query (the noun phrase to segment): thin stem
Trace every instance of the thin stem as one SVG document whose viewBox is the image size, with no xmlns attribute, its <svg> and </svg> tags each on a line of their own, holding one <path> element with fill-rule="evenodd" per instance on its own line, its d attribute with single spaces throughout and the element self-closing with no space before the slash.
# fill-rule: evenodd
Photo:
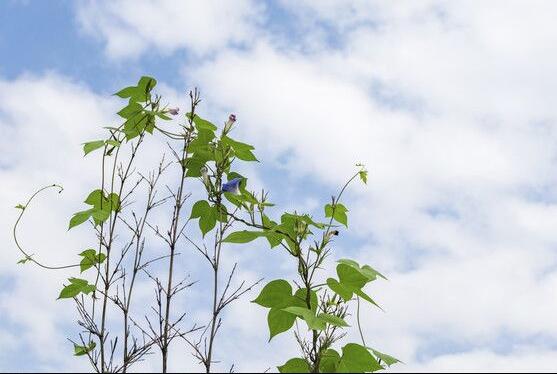
<svg viewBox="0 0 557 374">
<path fill-rule="evenodd" d="M 43 187 L 38 190 L 29 198 L 24 206 L 21 211 L 13 227 L 13 231 L 12 232 L 15 244 L 19 251 L 25 256 L 25 260 L 33 263 L 42 268 L 50 270 L 58 270 L 72 268 L 81 266 L 79 264 L 63 265 L 47 265 L 33 258 L 33 255 L 30 255 L 27 251 L 23 249 L 18 240 L 17 233 L 17 229 L 20 222 L 24 214 L 27 210 L 30 204 L 37 195 L 46 190 L 52 188 L 59 188 L 58 194 L 63 191 L 63 186 L 55 184 Z"/>
</svg>

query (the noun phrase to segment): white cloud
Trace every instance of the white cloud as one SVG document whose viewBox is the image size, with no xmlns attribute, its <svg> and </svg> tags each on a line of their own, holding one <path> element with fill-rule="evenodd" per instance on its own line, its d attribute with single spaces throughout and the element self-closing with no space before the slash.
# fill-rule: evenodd
<svg viewBox="0 0 557 374">
<path fill-rule="evenodd" d="M 244 0 L 231 2 L 207 1 L 186 1 L 166 0 L 162 1 L 142 0 L 124 0 L 120 1 L 83 2 L 78 5 L 77 12 L 79 22 L 85 32 L 106 42 L 106 53 L 113 58 L 135 57 L 154 48 L 158 52 L 170 54 L 177 50 L 185 48 L 197 54 L 207 54 L 232 44 L 241 45 L 249 42 L 254 38 L 255 28 L 258 24 L 262 6 L 250 0 Z"/>
</svg>

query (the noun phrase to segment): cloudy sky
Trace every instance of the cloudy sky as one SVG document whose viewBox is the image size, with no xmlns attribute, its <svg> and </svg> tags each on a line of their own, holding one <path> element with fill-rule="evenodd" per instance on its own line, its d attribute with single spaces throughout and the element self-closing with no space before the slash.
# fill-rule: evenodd
<svg viewBox="0 0 557 374">
<path fill-rule="evenodd" d="M 110 94 L 146 75 L 155 76 L 169 103 L 186 109 L 185 91 L 196 86 L 202 90 L 202 114 L 220 124 L 231 111 L 238 116 L 238 137 L 255 145 L 261 162 L 244 170 L 254 185 L 271 189 L 271 198 L 285 209 L 301 209 L 315 215 L 360 161 L 370 170 L 368 186 L 354 186 L 346 197 L 351 228 L 338 239 L 335 257 L 353 257 L 382 271 L 390 280 L 374 284 L 370 290 L 386 312 L 366 308 L 364 330 L 373 346 L 406 362 L 393 371 L 553 371 L 557 365 L 557 115 L 555 88 L 557 84 L 557 2 L 548 1 L 357 1 L 308 0 L 260 1 L 11 1 L 0 1 L 0 207 L 0 370 L 88 370 L 85 360 L 73 357 L 67 337 L 76 336 L 75 311 L 69 302 L 54 301 L 67 274 L 49 273 L 15 263 L 19 258 L 11 239 L 11 226 L 18 212 L 12 208 L 40 186 L 57 182 L 67 187 L 63 195 L 45 194 L 23 223 L 24 241 L 40 256 L 60 263 L 74 258 L 91 239 L 85 231 L 66 232 L 67 217 L 81 208 L 84 193 L 96 185 L 97 170 L 94 158 L 82 159 L 81 142 L 100 137 L 101 127 L 113 123 L 120 102 Z M 221 371 L 235 363 L 237 370 L 262 370 L 282 363 L 294 353 L 292 337 L 280 336 L 267 344 L 266 311 L 249 303 L 252 294 L 230 308 L 217 350 Z M 227 248 L 228 264 L 239 261 L 245 279 L 293 277 L 288 257 L 257 247 L 252 249 Z M 171 370 L 201 370 L 184 346 L 176 346 L 171 361 Z M 193 288 L 182 301 L 193 317 L 202 314 L 204 306 L 190 306 L 189 301 L 204 292 Z M 182 270 L 194 277 L 204 277 L 186 266 Z M 157 359 L 142 368 L 159 370 Z"/>
</svg>

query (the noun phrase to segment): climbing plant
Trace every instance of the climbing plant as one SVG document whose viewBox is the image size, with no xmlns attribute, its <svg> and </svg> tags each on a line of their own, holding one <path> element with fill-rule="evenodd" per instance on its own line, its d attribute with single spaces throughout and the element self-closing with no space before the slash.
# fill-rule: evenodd
<svg viewBox="0 0 557 374">
<path fill-rule="evenodd" d="M 13 230 L 15 244 L 24 257 L 18 263 L 35 265 L 47 270 L 68 272 L 68 277 L 58 293 L 59 302 L 74 302 L 79 330 L 71 339 L 74 355 L 86 358 L 95 372 L 125 372 L 157 350 L 162 372 L 167 372 L 171 345 L 181 340 L 207 372 L 212 372 L 218 356 L 215 343 L 223 324 L 223 310 L 256 287 L 259 293 L 253 302 L 268 310 L 267 321 L 270 340 L 277 335 L 292 330 L 300 352 L 298 357 L 287 359 L 277 369 L 282 372 L 374 372 L 395 364 L 398 360 L 367 345 L 361 326 L 360 311 L 362 301 L 379 306 L 365 290 L 365 286 L 385 277 L 370 266 L 335 256 L 334 243 L 341 230 L 348 228 L 348 210 L 341 199 L 348 186 L 357 178 L 366 183 L 368 174 L 363 165 L 357 165 L 358 170 L 324 207 L 321 219 L 297 211 L 281 213 L 278 223 L 271 219 L 276 213 L 267 191 L 255 192 L 250 190 L 247 177 L 237 171 L 239 162 L 258 162 L 253 146 L 233 138 L 237 118 L 233 114 L 219 127 L 197 114 L 200 97 L 197 89 L 189 92 L 189 107 L 182 117 L 179 109 L 164 104 L 162 97 L 155 92 L 156 79 L 143 76 L 135 85 L 124 88 L 114 95 L 124 101 L 116 124 L 104 128 L 106 137 L 83 143 L 83 155 L 99 159 L 99 182 L 84 195 L 83 208 L 69 218 L 68 230 L 84 225 L 94 233 L 95 240 L 77 250 L 75 263 L 58 265 L 45 262 L 23 246 L 17 232 L 22 219 L 37 195 L 48 189 L 64 190 L 60 185 L 49 185 L 38 190 L 25 202 L 16 206 L 20 211 Z M 237 264 L 224 264 L 223 251 L 234 245 L 244 245 L 262 237 L 271 248 L 280 248 L 289 259 L 297 279 L 273 279 L 260 288 L 263 278 L 251 283 L 237 279 Z M 207 315 L 190 317 L 176 300 L 182 298 L 197 306 L 206 299 L 191 299 L 183 292 L 193 287 L 199 287 L 210 294 Z M 178 272 L 190 263 L 192 256 L 201 256 L 211 276 L 199 283 Z M 163 146 L 158 163 L 149 170 L 138 160 L 147 142 Z M 138 284 L 152 283 L 154 297 L 148 309 L 137 302 Z M 357 328 L 361 340 L 344 344 L 342 341 L 348 328 Z M 355 306 L 357 327 L 350 327 L 346 318 Z M 153 245 L 164 252 L 148 251 Z M 331 275 L 330 265 L 335 266 L 336 276 Z M 261 262 L 266 260 L 265 252 L 261 252 Z"/>
</svg>

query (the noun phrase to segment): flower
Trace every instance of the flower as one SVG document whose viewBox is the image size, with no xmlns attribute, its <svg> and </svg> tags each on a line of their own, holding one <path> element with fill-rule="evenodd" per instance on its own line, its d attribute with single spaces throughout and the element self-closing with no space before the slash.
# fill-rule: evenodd
<svg viewBox="0 0 557 374">
<path fill-rule="evenodd" d="M 240 190 L 239 189 L 242 178 L 235 178 L 222 185 L 222 191 L 225 192 L 229 192 L 235 194 L 240 194 Z"/>
<path fill-rule="evenodd" d="M 208 170 L 206 166 L 203 166 L 200 170 L 204 184 L 207 186 L 209 186 L 209 183 Z"/>
<path fill-rule="evenodd" d="M 170 113 L 170 114 L 175 116 L 179 114 L 179 108 L 170 108 L 169 110 L 168 108 L 168 113 Z"/>
<path fill-rule="evenodd" d="M 227 122 L 225 122 L 224 132 L 228 132 L 229 131 L 236 120 L 236 116 L 234 114 L 230 114 Z"/>
</svg>

